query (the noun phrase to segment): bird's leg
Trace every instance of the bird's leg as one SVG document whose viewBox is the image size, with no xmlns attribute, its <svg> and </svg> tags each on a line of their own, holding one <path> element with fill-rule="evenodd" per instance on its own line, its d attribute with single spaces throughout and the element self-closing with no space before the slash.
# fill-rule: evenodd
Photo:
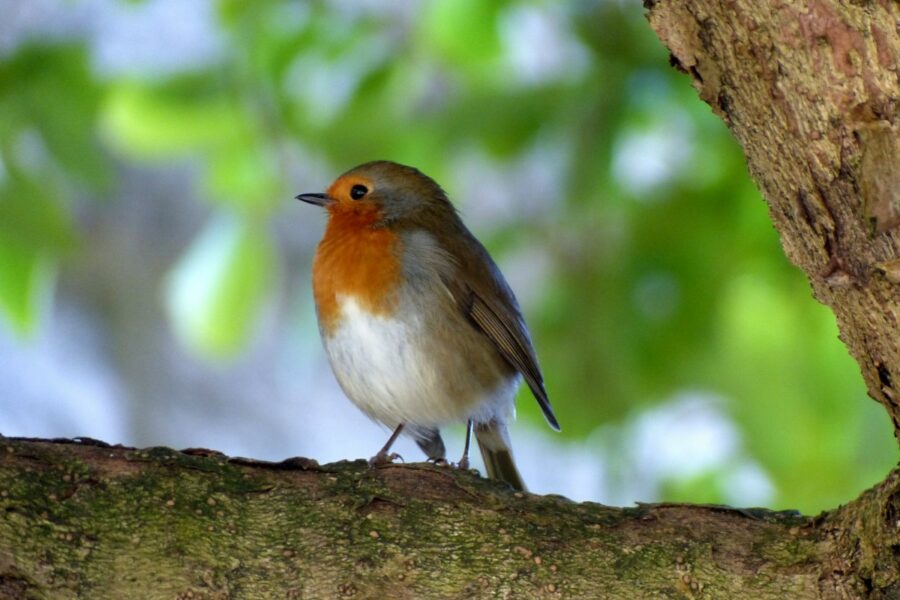
<svg viewBox="0 0 900 600">
<path fill-rule="evenodd" d="M 372 466 L 378 466 L 390 464 L 396 459 L 401 457 L 395 453 L 390 453 L 390 449 L 404 428 L 404 424 L 400 423 L 394 431 L 384 446 L 380 449 L 376 455 L 369 459 L 369 464 Z"/>
<path fill-rule="evenodd" d="M 470 468 L 468 456 L 473 426 L 473 422 L 470 418 L 467 422 L 465 442 L 464 447 L 463 454 L 458 464 L 458 468 L 466 470 Z"/>
</svg>

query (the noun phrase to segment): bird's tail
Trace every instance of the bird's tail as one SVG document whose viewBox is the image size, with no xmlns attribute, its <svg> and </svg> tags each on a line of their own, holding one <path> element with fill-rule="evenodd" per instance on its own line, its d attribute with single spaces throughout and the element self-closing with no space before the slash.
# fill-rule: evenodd
<svg viewBox="0 0 900 600">
<path fill-rule="evenodd" d="M 506 424 L 492 421 L 486 423 L 476 423 L 474 427 L 475 434 L 486 469 L 488 478 L 504 481 L 516 490 L 526 491 L 524 483 L 514 461 Z"/>
</svg>

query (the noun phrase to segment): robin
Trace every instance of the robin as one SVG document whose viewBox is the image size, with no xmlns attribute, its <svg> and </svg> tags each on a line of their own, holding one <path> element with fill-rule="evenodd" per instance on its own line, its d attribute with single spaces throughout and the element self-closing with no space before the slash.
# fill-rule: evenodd
<svg viewBox="0 0 900 600">
<path fill-rule="evenodd" d="M 377 466 L 394 460 L 390 448 L 402 431 L 411 436 L 432 462 L 447 462 L 439 427 L 454 422 L 467 422 L 466 440 L 460 468 L 468 468 L 468 449 L 473 428 L 489 477 L 507 482 L 515 489 L 525 489 L 513 459 L 507 425 L 514 417 L 514 396 L 524 377 L 552 429 L 560 429 L 550 404 L 531 339 L 514 294 L 485 248 L 467 229 L 439 184 L 413 167 L 378 160 L 358 166 L 338 177 L 324 193 L 303 193 L 295 198 L 327 209 L 329 220 L 313 260 L 312 283 L 321 337 L 334 374 L 347 396 L 368 416 L 394 430 L 388 441 L 370 461 Z"/>
</svg>

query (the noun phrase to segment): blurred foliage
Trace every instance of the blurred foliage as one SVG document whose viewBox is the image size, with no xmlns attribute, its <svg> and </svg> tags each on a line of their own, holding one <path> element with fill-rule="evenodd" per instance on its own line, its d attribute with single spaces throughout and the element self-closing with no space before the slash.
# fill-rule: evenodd
<svg viewBox="0 0 900 600">
<path fill-rule="evenodd" d="M 709 390 L 724 398 L 724 408 L 741 427 L 745 454 L 760 463 L 776 487 L 775 505 L 813 511 L 845 501 L 881 477 L 897 456 L 884 410 L 867 398 L 858 369 L 839 342 L 832 314 L 812 300 L 804 276 L 788 264 L 733 138 L 676 71 L 635 6 L 599 0 L 561 5 L 546 1 L 437 0 L 426 3 L 298 3 L 287 0 L 220 0 L 217 5 L 224 50 L 215 62 L 172 74 L 99 75 L 91 66 L 86 42 L 28 42 L 0 60 L 0 306 L 7 320 L 24 333 L 34 328 L 39 307 L 51 292 L 56 264 L 88 241 L 68 208 L 74 194 L 93 195 L 112 183 L 113 161 L 167 161 L 186 157 L 199 163 L 211 219 L 162 283 L 174 330 L 196 351 L 223 357 L 241 350 L 266 299 L 278 283 L 279 262 L 266 226 L 298 190 L 285 189 L 292 160 L 309 155 L 341 171 L 362 161 L 383 157 L 414 164 L 443 183 L 465 213 L 483 188 L 455 176 L 460 165 L 475 160 L 487 171 L 513 174 L 500 180 L 508 194 L 542 204 L 536 209 L 511 210 L 485 240 L 500 257 L 537 247 L 550 258 L 529 318 L 565 435 L 582 440 L 602 424 L 618 424 L 686 389 Z M 666 485 L 671 498 L 722 502 L 726 466 Z M 554 170 L 555 189 L 525 190 L 531 171 Z M 523 395 L 518 404 L 526 418 L 539 419 L 536 405 Z"/>
</svg>

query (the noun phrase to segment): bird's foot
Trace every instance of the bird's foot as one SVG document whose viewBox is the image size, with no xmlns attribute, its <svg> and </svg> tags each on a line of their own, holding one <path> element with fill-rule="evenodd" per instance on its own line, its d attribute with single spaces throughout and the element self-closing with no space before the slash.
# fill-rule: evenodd
<svg viewBox="0 0 900 600">
<path fill-rule="evenodd" d="M 467 456 L 465 456 L 461 458 L 461 460 L 457 463 L 456 467 L 461 470 L 469 470 L 470 468 L 470 464 L 469 460 Z"/>
<path fill-rule="evenodd" d="M 378 467 L 392 464 L 394 461 L 399 459 L 401 462 L 405 462 L 402 457 L 402 456 L 396 453 L 379 452 L 379 453 L 369 459 L 369 465 L 373 467 Z"/>
<path fill-rule="evenodd" d="M 434 458 L 430 457 L 425 461 L 436 466 L 440 466 L 442 467 L 450 465 L 449 461 L 442 457 L 440 458 Z"/>
</svg>

